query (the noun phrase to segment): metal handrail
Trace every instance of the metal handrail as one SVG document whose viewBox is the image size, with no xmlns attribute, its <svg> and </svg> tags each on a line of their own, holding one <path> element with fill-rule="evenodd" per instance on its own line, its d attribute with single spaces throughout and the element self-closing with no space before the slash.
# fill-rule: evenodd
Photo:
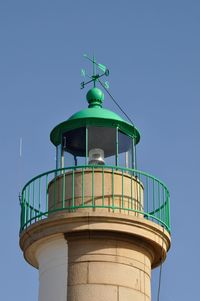
<svg viewBox="0 0 200 301">
<path fill-rule="evenodd" d="M 170 233 L 170 199 L 169 192 L 165 184 L 161 181 L 153 176 L 141 171 L 117 166 L 81 165 L 83 166 L 75 166 L 51 170 L 41 174 L 28 181 L 22 190 L 21 211 L 21 219 L 20 232 L 24 230 L 32 224 L 43 219 L 47 218 L 50 214 L 62 211 L 74 212 L 80 208 L 85 208 L 86 210 L 90 208 L 97 210 L 101 208 L 123 213 L 129 212 L 139 217 L 145 218 L 165 227 L 165 229 Z M 90 201 L 85 194 L 85 188 L 86 173 L 91 173 L 91 196 Z M 96 183 L 95 180 L 95 175 L 97 172 L 101 174 L 101 198 L 97 198 L 95 194 Z M 105 195 L 105 179 L 106 173 L 110 173 L 111 179 L 110 196 Z M 79 174 L 81 184 L 81 191 L 77 201 L 76 181 Z M 117 174 L 121 177 L 120 192 L 116 192 L 116 187 L 120 183 L 115 183 Z M 69 175 L 71 175 L 70 188 L 68 180 Z M 67 190 L 71 190 L 71 194 L 67 196 Z M 126 190 L 124 183 L 126 179 Z M 51 188 L 51 193 L 48 192 Z M 107 199 L 110 197 L 111 201 Z M 126 191 L 127 187 L 129 192 Z M 137 189 L 137 194 L 135 190 Z"/>
</svg>

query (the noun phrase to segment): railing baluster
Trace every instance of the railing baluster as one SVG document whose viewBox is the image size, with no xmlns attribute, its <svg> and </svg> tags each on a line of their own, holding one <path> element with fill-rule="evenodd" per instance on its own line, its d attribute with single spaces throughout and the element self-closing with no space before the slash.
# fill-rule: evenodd
<svg viewBox="0 0 200 301">
<path fill-rule="evenodd" d="M 165 188 L 164 190 L 164 201 L 165 215 L 165 221 L 167 225 L 168 223 L 168 211 L 167 206 L 168 208 L 167 199 L 167 192 Z"/>
<path fill-rule="evenodd" d="M 139 172 L 138 176 L 139 182 L 138 180 L 139 192 L 139 201 L 138 205 L 137 210 L 141 210 L 140 209 L 142 206 L 142 201 L 141 186 L 141 176 Z"/>
<path fill-rule="evenodd" d="M 149 212 L 149 180 L 147 176 L 145 177 L 146 179 L 146 188 L 145 192 L 144 192 L 146 197 L 144 198 L 146 198 L 146 202 L 143 204 L 146 205 L 146 210 L 148 214 Z M 148 215 L 146 217 L 148 220 Z M 145 206 L 144 209 L 145 211 Z"/>
<path fill-rule="evenodd" d="M 85 203 L 85 199 L 84 201 L 85 195 L 85 175 L 84 168 L 82 168 L 82 207 L 84 207 Z"/>
<path fill-rule="evenodd" d="M 133 175 L 131 172 L 131 211 L 133 208 Z"/>
<path fill-rule="evenodd" d="M 102 167 L 102 206 L 103 208 L 105 204 L 104 195 L 104 167 Z"/>
<path fill-rule="evenodd" d="M 155 215 L 155 189 L 154 184 L 155 186 L 154 181 L 154 177 L 152 180 L 153 186 L 152 186 L 153 200 L 153 211 Z"/>
<path fill-rule="evenodd" d="M 75 205 L 75 173 L 73 168 L 72 175 L 72 209 L 74 209 Z"/>
<path fill-rule="evenodd" d="M 124 208 L 124 170 L 122 170 L 122 208 Z"/>
<path fill-rule="evenodd" d="M 162 212 L 161 219 L 165 221 L 166 221 L 165 207 L 166 209 L 164 194 L 164 187 L 162 184 L 162 204 L 163 208 L 162 206 Z"/>
<path fill-rule="evenodd" d="M 54 177 L 53 184 L 53 208 L 55 211 L 56 207 L 56 180 L 57 182 L 56 177 Z"/>
<path fill-rule="evenodd" d="M 24 191 L 23 191 L 21 196 L 20 203 L 21 212 L 20 215 L 20 231 L 24 230 L 22 229 L 24 222 Z"/>
<path fill-rule="evenodd" d="M 158 215 L 160 216 L 158 216 L 161 221 L 161 212 L 162 208 L 161 210 L 160 197 L 160 186 L 158 181 L 157 184 L 158 192 L 157 190 L 158 196 L 158 209 L 159 207 Z"/>
<path fill-rule="evenodd" d="M 167 195 L 168 195 L 167 199 L 168 209 L 168 221 L 167 225 L 169 228 L 170 230 L 170 196 L 168 191 L 167 190 Z"/>
<path fill-rule="evenodd" d="M 26 222 L 27 224 L 29 220 L 29 216 L 30 204 L 30 184 L 28 187 L 28 202 L 26 208 L 27 209 L 26 212 Z"/>
<path fill-rule="evenodd" d="M 45 184 L 46 182 L 45 191 L 46 200 L 45 205 L 45 212 L 49 211 L 48 210 L 48 172 L 46 175 L 46 179 Z"/>
<path fill-rule="evenodd" d="M 92 168 L 92 207 L 94 208 L 95 207 L 94 198 L 94 165 Z"/>
<path fill-rule="evenodd" d="M 27 222 L 27 199 L 28 199 L 27 195 L 28 191 L 27 193 L 27 187 L 25 190 L 25 195 L 24 210 L 24 223 L 26 226 Z"/>
<path fill-rule="evenodd" d="M 62 176 L 62 208 L 65 208 L 65 179 L 66 173 L 64 172 Z"/>
<path fill-rule="evenodd" d="M 39 193 L 38 198 L 38 202 L 39 216 L 40 214 L 39 219 L 42 219 L 41 210 L 41 194 L 40 196 L 41 192 L 41 176 L 39 179 L 39 183 L 38 186 L 39 184 L 38 191 L 38 195 Z"/>
<path fill-rule="evenodd" d="M 112 166 L 112 207 L 114 213 L 114 170 Z"/>
<path fill-rule="evenodd" d="M 32 186 L 33 191 L 32 192 L 32 205 L 34 209 L 35 206 L 35 181 L 33 181 Z"/>
</svg>

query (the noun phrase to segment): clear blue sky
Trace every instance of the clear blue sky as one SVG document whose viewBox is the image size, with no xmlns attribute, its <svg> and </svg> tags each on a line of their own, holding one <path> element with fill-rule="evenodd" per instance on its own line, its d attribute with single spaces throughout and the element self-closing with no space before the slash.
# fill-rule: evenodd
<svg viewBox="0 0 200 301">
<path fill-rule="evenodd" d="M 199 249 L 200 245 L 199 224 L 200 198 L 199 200 L 200 139 L 200 2 L 192 0 L 144 1 L 128 0 L 108 1 L 69 1 L 60 0 L 54 1 L 0 0 L 0 96 L 1 108 L 0 112 L 1 162 L 1 199 L 0 203 L 1 217 L 1 271 L 0 276 L 1 300 L 36 301 L 38 292 L 38 273 L 25 262 L 18 245 L 19 217 L 20 209 L 18 203 L 19 186 L 23 186 L 31 177 L 55 167 L 54 149 L 49 140 L 49 133 L 54 126 L 82 108 L 86 107 L 85 96 L 86 90 L 79 90 L 81 79 L 79 70 L 83 67 L 89 68 L 89 64 L 82 57 L 83 53 L 95 54 L 99 61 L 110 67 L 110 91 L 129 114 L 141 132 L 141 141 L 138 148 L 138 163 L 139 169 L 146 171 L 163 180 L 169 188 L 171 193 L 172 247 L 163 268 L 161 295 L 161 301 L 187 300 L 199 300 Z M 153 278 L 153 301 L 155 299 L 158 282 L 158 276 L 156 271 Z M 19 156 L 19 138 L 23 136 L 23 155 L 20 163 Z M 118 111 L 107 96 L 103 106 Z"/>
</svg>

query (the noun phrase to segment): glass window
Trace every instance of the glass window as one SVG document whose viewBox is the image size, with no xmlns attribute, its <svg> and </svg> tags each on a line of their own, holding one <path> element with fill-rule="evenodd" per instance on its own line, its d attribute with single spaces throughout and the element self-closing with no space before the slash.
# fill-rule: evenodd
<svg viewBox="0 0 200 301">
<path fill-rule="evenodd" d="M 100 127 L 92 127 L 92 126 L 88 128 L 88 162 L 89 164 L 100 165 L 115 165 L 116 149 L 116 128 Z"/>
<path fill-rule="evenodd" d="M 63 155 L 62 166 L 65 167 L 74 166 L 75 164 L 74 156 L 72 154 L 65 151 L 63 151 Z"/>
<path fill-rule="evenodd" d="M 61 144 L 57 146 L 56 149 L 56 169 L 62 168 L 61 167 L 61 153 L 62 149 Z"/>
<path fill-rule="evenodd" d="M 134 163 L 135 159 L 133 145 L 133 139 L 116 128 L 95 126 L 89 126 L 88 128 L 84 127 L 78 128 L 64 133 L 62 139 L 62 146 L 58 145 L 56 149 L 56 168 L 61 168 L 69 166 L 77 166 L 89 164 L 94 165 L 105 165 L 120 166 L 129 168 L 133 168 Z"/>
<path fill-rule="evenodd" d="M 72 166 L 85 165 L 86 147 L 86 129 L 85 127 L 81 127 L 67 132 L 63 134 L 62 144 L 63 156 L 63 167 Z"/>
<path fill-rule="evenodd" d="M 118 131 L 118 164 L 119 166 L 123 166 L 127 168 L 132 168 L 133 162 L 133 139 L 120 131 Z"/>
<path fill-rule="evenodd" d="M 66 152 L 70 153 L 74 156 L 76 156 L 85 157 L 86 153 L 86 129 L 85 127 L 81 127 L 81 128 L 76 129 L 66 132 L 63 136 L 63 150 Z"/>
</svg>

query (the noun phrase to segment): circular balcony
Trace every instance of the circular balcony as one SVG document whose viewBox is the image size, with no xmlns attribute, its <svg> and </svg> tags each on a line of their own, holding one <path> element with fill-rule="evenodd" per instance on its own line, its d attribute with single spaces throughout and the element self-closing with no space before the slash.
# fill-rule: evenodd
<svg viewBox="0 0 200 301">
<path fill-rule="evenodd" d="M 70 213 L 82 211 L 97 212 L 105 212 L 121 214 L 125 216 L 127 215 L 150 220 L 162 226 L 170 233 L 170 203 L 169 192 L 167 188 L 161 181 L 146 173 L 137 170 L 112 166 L 87 165 L 89 166 L 76 166 L 53 170 L 39 175 L 28 182 L 24 187 L 22 191 L 21 202 L 21 221 L 20 232 L 24 230 L 31 225 L 43 219 L 46 219 L 64 213 Z"/>
</svg>

